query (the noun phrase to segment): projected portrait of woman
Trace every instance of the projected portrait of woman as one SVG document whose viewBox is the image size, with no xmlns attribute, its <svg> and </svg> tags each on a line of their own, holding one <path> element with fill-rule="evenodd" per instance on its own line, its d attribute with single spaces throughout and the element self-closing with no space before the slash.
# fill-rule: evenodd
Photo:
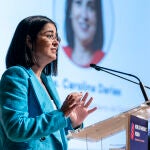
<svg viewBox="0 0 150 150">
<path fill-rule="evenodd" d="M 66 3 L 66 12 L 65 23 L 66 37 L 67 43 L 68 45 L 63 47 L 64 50 L 68 57 L 70 58 L 72 62 L 81 67 L 88 67 L 92 63 L 97 64 L 104 56 L 104 52 L 102 51 L 103 43 L 103 29 L 101 0 L 67 0 Z"/>
</svg>

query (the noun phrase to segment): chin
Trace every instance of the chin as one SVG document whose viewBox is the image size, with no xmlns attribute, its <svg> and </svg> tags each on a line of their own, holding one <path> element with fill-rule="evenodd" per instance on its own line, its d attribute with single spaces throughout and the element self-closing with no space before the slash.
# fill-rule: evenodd
<svg viewBox="0 0 150 150">
<path fill-rule="evenodd" d="M 56 55 L 55 57 L 51 57 L 51 59 L 50 57 L 51 61 L 53 61 L 57 59 Z"/>
</svg>

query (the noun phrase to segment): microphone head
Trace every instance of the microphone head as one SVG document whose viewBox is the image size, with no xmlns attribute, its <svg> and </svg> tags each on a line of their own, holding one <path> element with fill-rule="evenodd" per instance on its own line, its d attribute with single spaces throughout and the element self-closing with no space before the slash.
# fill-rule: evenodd
<svg viewBox="0 0 150 150">
<path fill-rule="evenodd" d="M 94 64 L 90 64 L 90 67 L 95 68 L 97 66 Z"/>
<path fill-rule="evenodd" d="M 99 71 L 101 70 L 101 68 L 95 64 L 90 64 L 90 68 L 91 67 Z"/>
</svg>

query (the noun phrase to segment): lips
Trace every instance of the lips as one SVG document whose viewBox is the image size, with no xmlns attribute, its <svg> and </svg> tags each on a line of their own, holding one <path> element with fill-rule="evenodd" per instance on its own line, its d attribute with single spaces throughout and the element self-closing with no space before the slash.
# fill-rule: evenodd
<svg viewBox="0 0 150 150">
<path fill-rule="evenodd" d="M 57 53 L 57 49 L 55 48 L 51 48 L 51 51 Z"/>
<path fill-rule="evenodd" d="M 89 24 L 85 23 L 81 22 L 83 23 L 79 23 L 80 28 L 85 31 L 87 31 L 89 28 Z"/>
<path fill-rule="evenodd" d="M 51 48 L 51 50 L 58 50 L 56 49 L 58 48 L 55 47 Z"/>
</svg>

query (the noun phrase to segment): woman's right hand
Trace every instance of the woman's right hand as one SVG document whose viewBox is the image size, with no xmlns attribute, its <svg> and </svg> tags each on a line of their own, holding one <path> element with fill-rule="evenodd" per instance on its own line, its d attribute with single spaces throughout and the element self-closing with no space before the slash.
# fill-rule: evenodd
<svg viewBox="0 0 150 150">
<path fill-rule="evenodd" d="M 80 104 L 80 101 L 83 95 L 82 96 L 82 92 L 76 92 L 69 94 L 65 100 L 61 108 L 61 111 L 64 113 L 65 117 L 69 117 L 70 113 Z"/>
</svg>

